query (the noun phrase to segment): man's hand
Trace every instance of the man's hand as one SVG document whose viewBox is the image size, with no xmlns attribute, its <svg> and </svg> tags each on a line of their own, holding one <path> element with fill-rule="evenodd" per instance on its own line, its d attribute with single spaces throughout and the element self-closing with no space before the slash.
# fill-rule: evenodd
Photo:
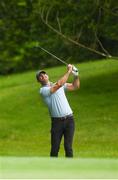
<svg viewBox="0 0 118 180">
<path fill-rule="evenodd" d="M 69 73 L 71 73 L 73 69 L 73 65 L 69 64 L 68 63 L 67 69 Z"/>
<path fill-rule="evenodd" d="M 74 76 L 78 76 L 79 74 L 78 70 L 74 65 L 72 69 L 72 73 Z"/>
</svg>

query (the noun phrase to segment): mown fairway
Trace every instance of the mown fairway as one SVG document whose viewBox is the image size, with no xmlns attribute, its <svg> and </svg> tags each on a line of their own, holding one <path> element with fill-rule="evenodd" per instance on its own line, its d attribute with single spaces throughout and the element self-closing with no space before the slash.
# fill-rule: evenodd
<svg viewBox="0 0 118 180">
<path fill-rule="evenodd" d="M 60 158 L 56 159 L 54 158 L 50 159 L 50 158 L 30 157 L 19 157 L 21 158 L 15 157 L 1 157 L 0 160 L 1 164 L 0 171 L 0 178 L 5 179 L 3 178 L 16 179 L 34 179 L 38 178 L 43 179 L 80 179 L 78 178 L 85 179 L 102 179 L 109 179 L 118 178 L 118 160 L 112 159 L 103 159 L 93 158 L 95 159 L 87 158 L 80 158 L 70 159 Z"/>
<path fill-rule="evenodd" d="M 118 89 L 118 61 L 114 60 L 105 60 L 103 61 L 99 61 L 79 64 L 81 83 L 81 88 L 79 91 L 71 92 L 67 93 L 68 98 L 74 113 L 75 120 L 76 124 L 76 131 L 74 141 L 74 151 L 75 157 L 102 157 L 118 158 Z M 0 156 L 49 156 L 50 146 L 50 120 L 47 109 L 44 105 L 38 93 L 39 86 L 35 79 L 35 72 L 29 72 L 27 73 L 19 74 L 6 77 L 0 77 Z M 63 75 L 66 69 L 63 65 L 60 67 L 47 69 L 48 75 L 49 73 L 51 81 L 55 81 Z M 58 156 L 64 156 L 63 143 L 62 143 L 60 152 Z"/>
</svg>

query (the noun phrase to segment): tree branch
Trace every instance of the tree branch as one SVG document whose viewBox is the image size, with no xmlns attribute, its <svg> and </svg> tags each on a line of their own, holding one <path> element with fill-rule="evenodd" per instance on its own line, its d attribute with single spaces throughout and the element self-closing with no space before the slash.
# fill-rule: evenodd
<svg viewBox="0 0 118 180">
<path fill-rule="evenodd" d="M 101 42 L 98 37 L 96 32 L 95 31 L 95 36 L 97 41 L 102 49 L 106 54 L 108 57 L 112 57 L 111 56 L 108 51 L 104 48 Z"/>
<path fill-rule="evenodd" d="M 57 19 L 56 17 L 59 29 L 59 32 L 62 33 L 60 21 L 58 15 L 57 13 Z"/>
<path fill-rule="evenodd" d="M 104 53 L 99 51 L 86 46 L 86 45 L 83 44 L 77 41 L 76 41 L 62 33 L 61 28 L 61 26 L 58 20 L 59 29 L 60 30 L 58 30 L 48 23 L 49 11 L 48 12 L 46 15 L 46 20 L 44 17 L 44 8 L 42 12 L 41 10 L 40 16 L 44 24 L 50 29 L 57 34 L 63 38 L 76 45 L 80 47 L 88 50 L 95 53 L 100 55 L 104 57 L 110 58 L 113 56 L 109 55 L 110 54 L 103 48 L 102 44 L 101 46 L 103 50 L 104 49 Z M 101 44 L 100 42 L 99 40 L 99 44 Z"/>
<path fill-rule="evenodd" d="M 108 13 L 114 16 L 118 16 L 118 13 L 112 12 L 114 11 L 111 11 L 115 9 L 109 10 L 108 8 L 100 7 L 102 9 Z"/>
</svg>

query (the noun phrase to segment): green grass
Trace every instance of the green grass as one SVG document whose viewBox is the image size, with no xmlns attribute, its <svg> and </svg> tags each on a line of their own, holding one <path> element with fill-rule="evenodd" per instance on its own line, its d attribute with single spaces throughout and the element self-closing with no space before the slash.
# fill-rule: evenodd
<svg viewBox="0 0 118 180">
<path fill-rule="evenodd" d="M 75 121 L 76 125 L 76 129 L 74 141 L 74 151 L 75 157 L 105 157 L 118 158 L 118 122 L 117 124 L 118 116 L 118 61 L 112 60 L 101 61 L 91 62 L 79 64 L 81 84 L 81 88 L 79 91 L 69 92 L 67 94 L 68 99 L 72 108 L 74 112 Z M 15 75 L 13 75 L 6 77 L 0 77 L 0 156 L 49 156 L 50 146 L 50 120 L 47 109 L 38 93 L 39 86 L 35 79 L 35 72 L 29 72 Z M 65 66 L 60 67 L 47 69 L 47 71 L 50 76 L 50 80 L 55 81 L 63 75 L 65 71 Z M 64 156 L 63 141 L 60 150 L 59 156 Z"/>
<path fill-rule="evenodd" d="M 19 157 L 0 157 L 1 166 L 0 170 L 0 178 L 5 179 L 7 178 L 12 179 L 23 179 L 38 179 L 36 178 L 45 179 L 80 179 L 78 178 L 85 179 L 102 179 L 113 179 L 118 178 L 118 160 L 112 159 L 101 159 L 93 158 L 95 159 L 87 158 L 72 159 L 58 158 L 59 159 L 51 158 L 53 159 L 47 158 L 32 157 L 28 158 L 24 157 L 17 158 Z"/>
</svg>

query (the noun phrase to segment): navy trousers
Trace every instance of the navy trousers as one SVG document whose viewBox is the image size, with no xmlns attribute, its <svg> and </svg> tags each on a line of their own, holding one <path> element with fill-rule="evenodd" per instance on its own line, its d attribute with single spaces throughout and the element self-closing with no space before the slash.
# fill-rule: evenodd
<svg viewBox="0 0 118 180">
<path fill-rule="evenodd" d="M 62 137 L 64 136 L 64 142 L 65 156 L 68 157 L 73 157 L 73 151 L 72 147 L 74 132 L 75 127 L 74 122 L 73 116 L 71 115 L 72 116 L 68 116 L 61 118 L 52 118 L 51 131 L 51 149 L 50 156 L 53 157 L 58 157 L 58 154 L 59 150 Z"/>
</svg>

